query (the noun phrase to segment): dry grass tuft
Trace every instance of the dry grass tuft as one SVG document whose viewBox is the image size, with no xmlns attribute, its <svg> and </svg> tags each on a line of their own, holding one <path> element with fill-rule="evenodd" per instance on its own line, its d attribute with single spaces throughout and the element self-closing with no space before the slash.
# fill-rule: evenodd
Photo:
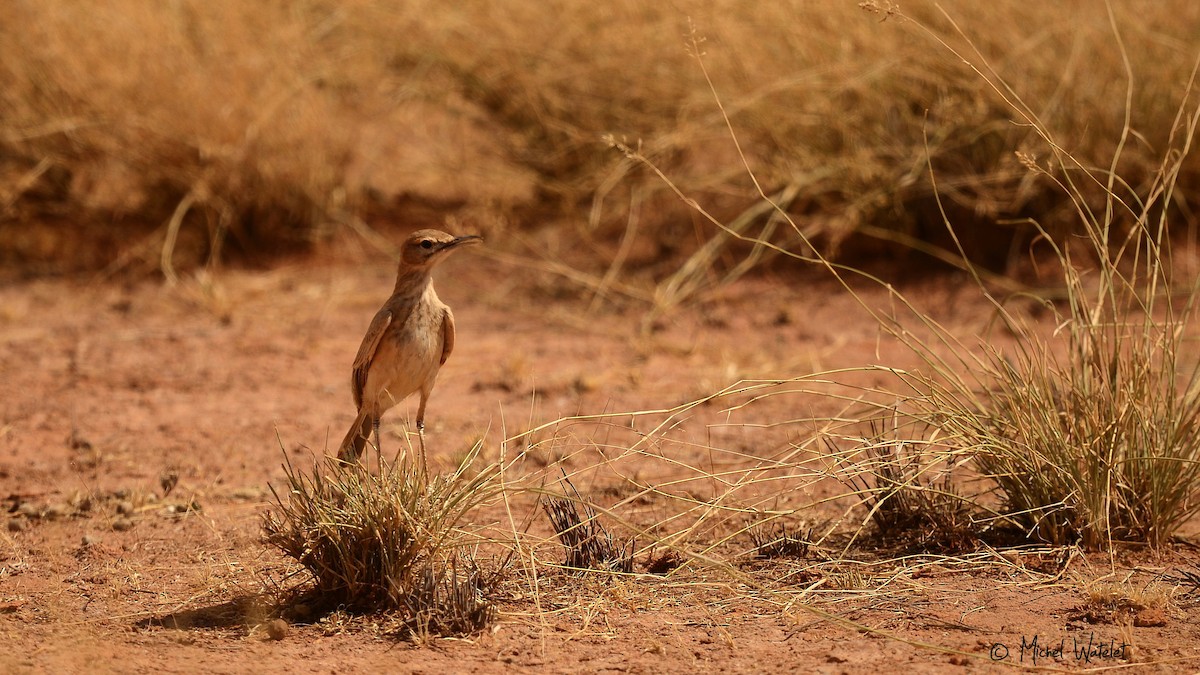
<svg viewBox="0 0 1200 675">
<path fill-rule="evenodd" d="M 1131 540 L 1163 545 L 1194 512 L 1200 455 L 1200 389 L 1194 375 L 1179 382 L 1174 334 L 1182 325 L 1159 326 L 1151 319 L 1143 326 L 1101 345 L 1090 345 L 1066 363 L 996 362 L 990 402 L 978 419 L 955 422 L 967 442 L 977 445 L 979 468 L 998 483 L 1009 510 L 1033 537 L 1052 543 L 1081 542 L 1095 549 L 1111 540 Z"/>
<path fill-rule="evenodd" d="M 313 579 L 308 604 L 359 611 L 397 611 L 403 613 L 408 632 L 413 636 L 472 633 L 481 629 L 494 617 L 489 595 L 492 583 L 479 569 L 469 548 L 474 543 L 462 525 L 469 512 L 499 496 L 495 470 L 468 471 L 475 455 L 469 456 L 453 475 L 428 476 L 423 466 L 402 457 L 397 463 L 382 462 L 378 477 L 360 465 L 328 458 L 307 475 L 286 464 L 287 498 L 276 493 L 277 508 L 264 516 L 263 524 L 266 541 L 300 563 Z"/>
<path fill-rule="evenodd" d="M 756 558 L 763 559 L 789 558 L 802 559 L 808 556 L 813 538 L 814 528 L 810 527 L 807 531 L 799 532 L 789 528 L 788 524 L 777 520 L 769 522 L 757 522 L 752 524 L 746 532 L 751 544 L 751 555 Z"/>
<path fill-rule="evenodd" d="M 1152 582 L 1143 586 L 1138 586 L 1129 582 L 1116 582 L 1100 581 L 1089 585 L 1086 590 L 1087 597 L 1085 602 L 1075 613 L 1077 617 L 1090 623 L 1119 624 L 1134 622 L 1142 624 L 1166 620 L 1167 615 L 1174 605 L 1170 589 L 1159 583 Z"/>
<path fill-rule="evenodd" d="M 861 449 L 866 455 L 842 480 L 861 497 L 874 529 L 873 539 L 885 545 L 898 545 L 909 551 L 944 553 L 973 551 L 979 547 L 983 528 L 975 517 L 981 510 L 974 500 L 963 496 L 953 484 L 951 472 L 946 465 L 946 451 L 920 452 L 916 443 L 889 438 L 876 424 L 872 424 L 874 432 Z"/>
<path fill-rule="evenodd" d="M 619 546 L 600 521 L 598 515 L 590 505 L 581 499 L 568 478 L 562 479 L 574 494 L 574 498 L 548 496 L 543 503 L 543 508 L 549 519 L 559 540 L 566 550 L 565 567 L 574 571 L 595 570 L 625 573 L 632 573 L 635 547 L 632 539 Z M 579 504 L 583 507 L 584 515 L 580 515 Z"/>
</svg>

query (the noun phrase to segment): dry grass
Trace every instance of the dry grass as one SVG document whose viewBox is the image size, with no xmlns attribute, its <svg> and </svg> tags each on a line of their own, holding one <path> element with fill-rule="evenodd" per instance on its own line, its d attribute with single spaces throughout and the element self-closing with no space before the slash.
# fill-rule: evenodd
<svg viewBox="0 0 1200 675">
<path fill-rule="evenodd" d="M 1128 115 L 1106 168 L 1091 167 L 1067 151 L 1043 118 L 986 64 L 980 70 L 1006 96 L 1014 111 L 1054 151 L 1045 166 L 1025 157 L 1030 173 L 1060 190 L 1075 206 L 1079 238 L 1051 245 L 1062 279 L 1065 303 L 1044 305 L 1058 327 L 1055 336 L 1043 337 L 983 289 L 1001 321 L 1020 338 L 1007 353 L 984 345 L 974 356 L 961 349 L 956 364 L 934 358 L 926 345 L 908 342 L 927 357 L 928 372 L 908 380 L 919 394 L 922 417 L 945 432 L 950 442 L 971 453 L 982 472 L 998 483 L 1009 513 L 1035 537 L 1054 543 L 1080 543 L 1089 548 L 1110 547 L 1115 540 L 1133 540 L 1161 546 L 1196 512 L 1200 474 L 1200 447 L 1196 440 L 1200 414 L 1200 364 L 1185 356 L 1184 339 L 1192 325 L 1197 285 L 1176 271 L 1175 236 L 1182 229 L 1172 205 L 1200 123 L 1200 107 L 1195 100 L 1196 69 L 1181 86 L 1184 98 L 1167 132 L 1166 149 L 1150 180 L 1136 189 L 1123 174 L 1125 148 L 1138 136 Z M 1125 105 L 1132 106 L 1138 81 L 1127 59 Z M 1127 57 L 1117 16 L 1112 15 L 1112 31 L 1123 59 Z M 1047 241 L 1055 241 L 1040 221 L 1032 221 Z M 1104 196 L 1098 204 L 1088 197 L 1097 191 Z"/>
<path fill-rule="evenodd" d="M 883 546 L 899 546 L 910 552 L 963 552 L 975 550 L 980 546 L 987 515 L 977 504 L 977 499 L 963 496 L 953 482 L 952 468 L 947 461 L 955 456 L 943 446 L 933 446 L 924 452 L 926 434 L 914 443 L 897 439 L 897 431 L 872 422 L 870 435 L 852 455 L 856 457 L 842 479 L 862 501 L 874 530 L 871 539 Z M 836 457 L 840 454 L 831 442 L 830 455 Z M 893 415 L 893 422 L 899 422 L 899 415 Z"/>
<path fill-rule="evenodd" d="M 1044 165 L 1021 151 L 1017 155 L 1031 176 L 1058 190 L 1073 207 L 1079 239 L 1060 242 L 1042 218 L 1028 221 L 1047 245 L 1062 276 L 1064 305 L 1044 304 L 1057 329 L 1052 336 L 1014 312 L 985 284 L 964 243 L 970 241 L 941 199 L 935 202 L 964 269 L 974 276 L 984 300 L 994 307 L 998 320 L 1016 339 L 1012 349 L 1000 349 L 985 338 L 977 345 L 966 344 L 897 290 L 897 311 L 889 315 L 864 306 L 890 336 L 920 358 L 921 367 L 897 373 L 897 388 L 880 392 L 899 402 L 904 425 L 936 431 L 947 462 L 969 456 L 984 476 L 997 484 L 1006 507 L 1001 515 L 1024 526 L 1028 536 L 1055 544 L 1080 543 L 1092 549 L 1129 539 L 1162 546 L 1197 511 L 1200 452 L 1195 442 L 1199 383 L 1197 364 L 1181 359 L 1181 341 L 1191 323 L 1196 286 L 1176 282 L 1172 232 L 1179 232 L 1176 197 L 1200 119 L 1193 91 L 1196 69 L 1180 84 L 1182 101 L 1165 133 L 1165 149 L 1158 166 L 1143 183 L 1125 176 L 1127 150 L 1140 135 L 1132 125 L 1138 82 L 1118 15 L 1110 6 L 1108 18 L 1117 56 L 1124 66 L 1125 112 L 1109 160 L 1098 168 L 1070 151 L 1040 110 L 1016 90 L 974 41 L 955 29 L 948 38 L 929 25 L 894 11 L 887 13 L 915 26 L 947 53 L 959 58 L 1051 155 Z M 702 207 L 641 150 L 614 141 L 625 156 L 648 167 L 721 233 L 765 245 L 764 241 L 723 223 L 708 207 Z M 845 279 L 856 270 L 842 270 L 821 253 L 776 247 L 777 252 L 821 264 L 853 293 Z M 805 243 L 812 241 L 762 185 L 745 162 L 761 196 Z M 940 183 L 936 160 L 928 159 L 932 185 Z M 918 484 L 916 494 L 932 494 Z"/>
<path fill-rule="evenodd" d="M 918 545 L 961 556 L 979 547 L 977 512 L 991 525 L 1022 525 L 1026 546 L 1044 542 L 1054 545 L 1050 574 L 1061 575 L 1073 557 L 1063 545 L 1109 549 L 1124 540 L 1163 546 L 1200 505 L 1195 438 L 1196 365 L 1182 357 L 1182 339 L 1190 328 L 1195 288 L 1175 272 L 1171 232 L 1179 232 L 1178 196 L 1200 116 L 1191 87 L 1195 72 L 1180 80 L 1176 109 L 1162 140 L 1161 160 L 1144 179 L 1130 177 L 1128 152 L 1142 136 L 1132 123 L 1139 87 L 1120 14 L 1113 8 L 1108 28 L 1117 61 L 1123 63 L 1126 113 L 1109 144 L 1112 154 L 1101 164 L 1073 154 L 1040 107 L 1018 92 L 977 43 L 952 29 L 948 36 L 908 15 L 888 14 L 925 34 L 996 98 L 1050 156 L 1039 162 L 1024 151 L 1016 157 L 1030 181 L 1040 181 L 1071 205 L 1078 240 L 1061 243 L 1044 219 L 1027 221 L 1046 243 L 1063 289 L 1063 302 L 1043 301 L 1044 323 L 1027 319 L 998 297 L 970 260 L 965 235 L 943 199 L 934 202 L 963 268 L 974 275 L 982 298 L 992 307 L 1009 347 L 987 339 L 966 343 L 894 288 L 895 312 L 887 313 L 865 306 L 890 338 L 910 349 L 920 366 L 905 370 L 887 366 L 864 368 L 895 377 L 885 385 L 855 390 L 852 370 L 785 379 L 741 382 L 713 395 L 672 409 L 585 417 L 557 423 L 591 423 L 608 417 L 630 419 L 629 444 L 607 437 L 596 464 L 587 465 L 587 446 L 572 454 L 579 472 L 614 473 L 629 479 L 622 463 L 649 455 L 664 458 L 666 479 L 633 481 L 636 493 L 606 511 L 613 518 L 621 508 L 653 495 L 670 503 L 669 516 L 629 525 L 654 545 L 681 550 L 693 560 L 714 565 L 733 539 L 756 528 L 738 525 L 752 512 L 778 520 L 849 501 L 844 517 L 812 538 L 819 547 L 842 542 L 842 561 L 853 556 L 865 527 L 918 530 Z M 672 436 L 683 419 L 702 406 L 720 402 L 729 418 L 765 399 L 780 396 L 842 398 L 848 403 L 844 416 L 779 420 L 766 427 L 798 429 L 800 439 L 776 451 L 748 453 L 713 444 L 691 453 Z M 626 158 L 647 168 L 723 238 L 772 247 L 766 240 L 721 219 L 639 146 L 611 140 Z M 941 471 L 965 465 L 996 491 L 1000 503 L 958 495 Z M 849 482 L 854 492 L 785 508 L 772 505 L 791 493 L 804 494 L 830 477 Z M 870 440 L 815 453 L 819 437 L 853 441 L 864 422 L 892 417 L 900 420 Z M 767 208 L 803 243 L 812 240 L 745 162 Z M 775 252 L 821 264 L 853 293 L 847 277 L 858 272 L 839 267 L 813 247 L 797 250 L 774 245 Z M 942 184 L 937 159 L 929 158 L 930 185 Z M 928 453 L 930 459 L 900 456 L 906 445 Z M 740 137 L 731 117 L 728 132 Z M 984 544 L 983 557 L 996 555 Z"/>
<path fill-rule="evenodd" d="M 813 531 L 812 527 L 803 532 L 789 526 L 785 523 L 776 521 L 770 523 L 756 522 L 751 525 L 748 534 L 751 547 L 751 555 L 756 558 L 766 559 L 783 558 L 803 559 L 809 555 Z"/>
<path fill-rule="evenodd" d="M 596 570 L 627 573 L 632 573 L 635 548 L 633 539 L 619 546 L 601 522 L 594 508 L 583 500 L 568 478 L 564 477 L 563 482 L 573 494 L 566 496 L 548 496 L 543 503 L 543 507 L 554 529 L 556 535 L 566 550 L 565 568 L 574 571 Z M 581 504 L 584 515 L 579 514 Z"/>
<path fill-rule="evenodd" d="M 567 231 L 540 237 L 537 251 L 610 274 L 582 280 L 600 297 L 642 269 L 663 280 L 688 256 L 699 270 L 744 270 L 773 254 L 705 233 L 664 185 L 635 162 L 604 152 L 603 134 L 625 140 L 670 174 L 679 187 L 747 234 L 798 250 L 802 238 L 762 205 L 727 135 L 725 114 L 742 141 L 741 150 L 762 187 L 830 254 L 854 233 L 877 237 L 876 254 L 950 244 L 936 216 L 940 196 L 971 258 L 1001 267 L 1020 251 L 1007 245 L 1014 233 L 1033 231 L 1020 219 L 1036 216 L 1051 233 L 1077 227 L 1070 200 L 1028 174 L 1012 150 L 1045 157 L 1051 151 L 987 84 L 886 10 L 873 15 L 845 2 L 788 2 L 752 7 L 727 1 L 658 7 L 627 1 L 599 5 L 561 1 L 526 8 L 473 2 L 450 7 L 421 2 L 400 7 L 376 0 L 249 5 L 223 0 L 95 5 L 8 3 L 0 13 L 0 218 L 11 224 L 41 220 L 61 229 L 96 223 L 124 240 L 158 227 L 138 251 L 168 271 L 185 253 L 217 254 L 226 239 L 253 251 L 308 239 L 359 215 L 437 219 L 455 211 L 477 228 L 503 228 L 513 210 L 537 206 L 539 218 Z M 1125 122 L 1124 67 L 1102 8 L 1087 2 L 985 5 L 950 1 L 944 17 L 932 2 L 906 3 L 905 11 L 955 44 L 969 62 L 988 62 L 1024 99 L 1038 102 L 1040 119 L 1083 166 L 1107 165 Z M 1192 61 L 1196 5 L 1175 0 L 1114 7 L 1139 84 L 1128 109 L 1139 137 L 1121 153 L 1122 192 L 1139 193 L 1153 180 Z M 8 238 L 16 256 L 43 257 L 56 243 L 25 234 Z M 1195 183 L 1197 161 L 1188 157 L 1180 166 L 1182 182 Z M 705 77 L 723 93 L 725 115 L 714 107 Z M 954 17 L 971 42 L 959 39 L 946 16 Z M 1182 191 L 1176 201 L 1185 215 L 1192 198 Z M 706 52 L 706 74 L 696 67 L 696 52 Z M 924 178 L 930 164 L 939 177 L 936 187 Z M 1085 190 L 1086 199 L 1103 201 L 1103 191 Z M 424 216 L 404 206 L 426 204 Z"/>
<path fill-rule="evenodd" d="M 1084 610 L 1094 622 L 1117 622 L 1124 614 L 1126 619 L 1136 612 L 1147 609 L 1157 609 L 1166 610 L 1173 607 L 1172 590 L 1158 582 L 1153 581 L 1140 585 L 1127 581 L 1098 581 L 1088 585 Z"/>
<path fill-rule="evenodd" d="M 402 614 L 407 633 L 419 639 L 434 635 L 462 635 L 483 630 L 495 615 L 489 594 L 494 580 L 477 567 L 472 551 L 479 541 L 462 528 L 470 512 L 499 496 L 495 470 L 469 470 L 479 450 L 479 444 L 458 469 L 449 475 L 430 476 L 421 462 L 402 457 L 395 464 L 381 460 L 380 475 L 373 475 L 362 466 L 328 458 L 307 474 L 285 465 L 289 489 L 285 497 L 276 494 L 276 508 L 264 516 L 265 541 L 300 563 L 310 576 L 313 586 L 305 591 L 311 603 L 327 610 L 337 608 L 358 611 L 394 611 Z"/>
</svg>

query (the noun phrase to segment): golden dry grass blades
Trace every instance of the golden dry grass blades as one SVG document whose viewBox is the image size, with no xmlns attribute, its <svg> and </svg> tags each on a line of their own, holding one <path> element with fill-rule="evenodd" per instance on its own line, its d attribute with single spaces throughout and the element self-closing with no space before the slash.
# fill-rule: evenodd
<svg viewBox="0 0 1200 675">
<path fill-rule="evenodd" d="M 1116 343 L 1060 362 L 1042 354 L 1036 363 L 999 361 L 994 364 L 994 384 L 982 409 L 968 415 L 947 414 L 947 424 L 965 445 L 975 448 L 978 467 L 1000 486 L 1008 511 L 1035 538 L 1054 543 L 1083 543 L 1090 548 L 1103 547 L 1113 540 L 1166 544 L 1178 527 L 1196 512 L 1200 477 L 1200 400 L 1194 375 L 1180 382 L 1174 366 L 1178 345 L 1126 334 Z"/>
<path fill-rule="evenodd" d="M 1174 252 L 1183 218 L 1172 209 L 1184 163 L 1191 154 L 1200 119 L 1200 108 L 1191 92 L 1197 75 L 1194 69 L 1171 127 L 1161 164 L 1144 187 L 1133 192 L 1118 170 L 1124 163 L 1124 147 L 1137 132 L 1126 123 L 1107 169 L 1090 168 L 1061 148 L 1061 143 L 1024 101 L 1015 100 L 1015 109 L 1056 152 L 1049 168 L 1031 165 L 1034 175 L 1055 185 L 1077 205 L 1079 239 L 1050 245 L 1062 275 L 1063 302 L 1042 301 L 1058 328 L 1047 338 L 989 294 L 1000 320 L 1018 336 L 1015 348 L 1005 351 L 986 347 L 957 365 L 973 363 L 974 375 L 934 358 L 927 345 L 913 344 L 930 357 L 928 376 L 913 378 L 915 387 L 929 396 L 922 405 L 924 417 L 976 458 L 979 468 L 999 484 L 1010 513 L 1034 536 L 1047 541 L 1101 547 L 1122 539 L 1162 545 L 1196 512 L 1200 490 L 1200 364 L 1188 352 L 1184 343 L 1194 326 L 1195 282 L 1180 282 Z M 1099 189 L 1105 198 L 1094 208 L 1086 195 Z M 1136 82 L 1131 71 L 1127 76 L 1127 99 L 1132 98 Z"/>
<path fill-rule="evenodd" d="M 458 470 L 448 475 L 428 475 L 423 466 L 403 458 L 395 463 L 383 462 L 378 476 L 361 466 L 328 458 L 306 474 L 286 464 L 288 490 L 284 495 L 276 494 L 276 507 L 265 515 L 263 525 L 266 541 L 300 563 L 312 579 L 308 604 L 359 611 L 400 611 L 412 636 L 468 634 L 484 627 L 493 617 L 490 577 L 479 568 L 471 551 L 480 542 L 465 529 L 468 513 L 499 496 L 496 470 L 467 471 L 479 447 Z"/>
<path fill-rule="evenodd" d="M 1123 61 L 1102 5 L 1082 0 L 1038 4 L 917 1 L 874 14 L 837 0 L 749 5 L 731 0 L 663 6 L 625 0 L 598 5 L 561 0 L 529 8 L 470 1 L 451 8 L 429 2 L 315 1 L 294 5 L 191 0 L 168 4 L 121 1 L 100 6 L 18 2 L 0 8 L 0 223 L 47 218 L 55 231 L 95 223 L 120 241 L 145 235 L 145 226 L 161 228 L 145 247 L 146 258 L 170 266 L 177 248 L 217 254 L 224 239 L 257 250 L 321 234 L 329 225 L 412 200 L 442 210 L 473 209 L 501 226 L 505 212 L 541 202 L 575 234 L 529 247 L 560 263 L 581 234 L 600 258 L 569 262 L 667 276 L 686 255 L 703 267 L 736 268 L 745 256 L 734 241 L 697 232 L 673 194 L 627 158 L 604 152 L 604 133 L 637 147 L 726 222 L 741 223 L 745 234 L 795 248 L 800 238 L 762 208 L 706 86 L 705 75 L 726 99 L 725 111 L 763 188 L 833 251 L 855 233 L 879 238 L 882 252 L 949 242 L 933 215 L 935 195 L 950 209 L 970 255 L 1000 267 L 1012 256 L 1008 240 L 1031 230 L 1018 219 L 1039 216 L 1051 231 L 1075 228 L 1070 201 L 1029 177 L 1013 150 L 1044 158 L 1052 154 L 989 85 L 912 28 L 918 21 L 952 44 L 972 64 L 988 63 L 1021 96 L 1035 101 L 1062 146 L 1088 165 L 1105 164 L 1124 124 Z M 1151 180 L 1192 61 L 1197 5 L 1183 0 L 1113 5 L 1139 86 L 1128 110 L 1144 141 L 1127 147 L 1120 168 L 1133 191 Z M 68 238 L 5 237 L 15 256 L 43 256 Z M 923 178 L 929 162 L 942 178 L 936 188 Z M 1188 181 L 1197 179 L 1196 159 L 1180 166 Z M 601 291 L 621 286 L 617 277 L 598 284 Z"/>
</svg>

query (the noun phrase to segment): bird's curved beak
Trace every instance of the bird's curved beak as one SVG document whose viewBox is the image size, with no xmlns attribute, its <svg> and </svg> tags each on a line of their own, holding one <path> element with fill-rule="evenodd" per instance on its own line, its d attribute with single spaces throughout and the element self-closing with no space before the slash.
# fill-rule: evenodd
<svg viewBox="0 0 1200 675">
<path fill-rule="evenodd" d="M 453 249 L 460 246 L 478 244 L 484 243 L 482 237 L 477 235 L 466 235 L 464 236 L 457 237 L 443 244 L 441 248 L 444 251 Z"/>
</svg>

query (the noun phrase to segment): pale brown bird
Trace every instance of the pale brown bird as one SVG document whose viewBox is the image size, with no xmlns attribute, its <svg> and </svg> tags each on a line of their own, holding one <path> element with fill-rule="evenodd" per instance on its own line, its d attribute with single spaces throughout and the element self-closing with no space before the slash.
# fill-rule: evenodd
<svg viewBox="0 0 1200 675">
<path fill-rule="evenodd" d="M 439 299 L 432 285 L 432 270 L 453 251 L 462 246 L 481 243 L 483 238 L 473 235 L 457 237 L 437 230 L 427 229 L 412 233 L 403 244 L 394 291 L 372 321 L 361 344 L 353 365 L 351 387 L 358 414 L 341 445 L 339 458 L 354 462 L 362 453 L 373 430 L 377 449 L 380 443 L 379 427 L 382 414 L 412 394 L 420 393 L 416 422 L 422 445 L 426 404 L 440 369 L 452 352 L 455 341 L 455 323 L 450 308 Z"/>
</svg>

